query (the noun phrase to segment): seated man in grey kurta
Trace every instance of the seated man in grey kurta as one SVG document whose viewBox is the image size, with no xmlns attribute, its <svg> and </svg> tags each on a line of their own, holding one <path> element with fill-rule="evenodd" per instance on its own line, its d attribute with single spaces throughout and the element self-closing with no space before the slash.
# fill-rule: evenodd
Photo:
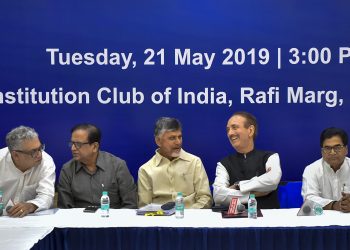
<svg viewBox="0 0 350 250">
<path fill-rule="evenodd" d="M 108 191 L 110 199 L 110 208 L 137 208 L 137 195 L 136 186 L 124 160 L 106 152 L 100 151 L 100 144 L 101 134 L 99 129 L 93 125 L 89 124 L 79 124 L 71 130 L 71 138 L 70 145 L 73 157 L 70 161 L 63 165 L 60 175 L 58 189 L 58 207 L 63 208 L 78 208 L 90 206 L 99 206 L 102 191 Z"/>
</svg>

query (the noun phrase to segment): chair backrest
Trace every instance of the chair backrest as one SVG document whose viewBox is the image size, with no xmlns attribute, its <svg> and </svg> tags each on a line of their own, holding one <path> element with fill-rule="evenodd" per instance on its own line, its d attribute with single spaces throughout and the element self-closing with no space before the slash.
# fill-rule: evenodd
<svg viewBox="0 0 350 250">
<path fill-rule="evenodd" d="M 302 182 L 301 181 L 297 181 L 295 182 L 284 182 L 280 183 L 278 190 L 278 195 L 281 209 L 282 208 L 300 208 L 303 202 L 303 199 L 301 195 Z"/>
</svg>

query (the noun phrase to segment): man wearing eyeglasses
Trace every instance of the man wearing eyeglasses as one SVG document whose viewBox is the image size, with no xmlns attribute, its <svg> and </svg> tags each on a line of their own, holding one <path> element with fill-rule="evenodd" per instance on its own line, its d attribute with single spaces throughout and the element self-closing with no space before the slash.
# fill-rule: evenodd
<svg viewBox="0 0 350 250">
<path fill-rule="evenodd" d="M 96 126 L 89 124 L 80 124 L 71 129 L 71 140 L 69 143 L 73 158 L 62 167 L 59 180 L 58 191 L 58 206 L 61 208 L 81 208 L 91 206 L 99 206 L 102 191 L 108 191 L 110 199 L 110 208 L 137 208 L 137 199 L 136 186 L 124 160 L 121 159 L 109 153 L 100 150 L 101 132 Z"/>
<path fill-rule="evenodd" d="M 14 217 L 23 217 L 30 213 L 37 211 L 48 209 L 53 205 L 55 174 L 55 165 L 51 156 L 44 152 L 45 145 L 40 142 L 38 134 L 33 128 L 21 126 L 14 129 L 7 134 L 6 139 L 7 147 L 0 150 L 0 188 L 3 192 L 3 202 L 7 209 L 6 210 L 9 216 Z"/>
<path fill-rule="evenodd" d="M 316 161 L 305 168 L 303 175 L 302 195 L 304 200 L 308 199 L 320 204 L 324 209 L 331 210 L 336 210 L 344 212 L 350 212 L 350 196 L 349 192 L 350 184 L 350 159 L 346 156 L 348 152 L 348 135 L 343 129 L 332 127 L 326 129 L 321 133 L 320 142 L 322 158 Z"/>
</svg>

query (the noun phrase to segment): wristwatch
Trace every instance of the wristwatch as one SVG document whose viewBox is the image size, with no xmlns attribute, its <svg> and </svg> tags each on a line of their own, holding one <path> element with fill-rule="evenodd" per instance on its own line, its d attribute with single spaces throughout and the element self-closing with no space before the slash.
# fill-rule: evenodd
<svg viewBox="0 0 350 250">
<path fill-rule="evenodd" d="M 335 206 L 336 202 L 337 201 L 333 201 L 331 205 L 331 210 L 336 210 L 334 206 Z"/>
<path fill-rule="evenodd" d="M 240 186 L 239 181 L 238 181 L 234 183 L 235 188 L 238 190 L 240 190 Z"/>
</svg>

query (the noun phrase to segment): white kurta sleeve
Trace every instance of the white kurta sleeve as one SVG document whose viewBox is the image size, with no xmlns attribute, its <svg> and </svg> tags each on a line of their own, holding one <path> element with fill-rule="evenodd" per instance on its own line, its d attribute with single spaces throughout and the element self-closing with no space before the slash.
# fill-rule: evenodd
<svg viewBox="0 0 350 250">
<path fill-rule="evenodd" d="M 305 168 L 302 178 L 302 195 L 305 202 L 306 199 L 311 200 L 323 206 L 323 207 L 333 201 L 333 200 L 325 198 L 322 197 L 322 193 L 320 185 L 320 178 L 318 178 L 319 172 L 318 174 L 319 169 L 316 168 L 312 165 L 310 165 Z M 322 172 L 321 175 L 323 174 Z"/>
<path fill-rule="evenodd" d="M 38 181 L 38 185 L 36 189 L 36 195 L 34 199 L 28 200 L 26 201 L 34 204 L 38 207 L 36 211 L 39 211 L 51 208 L 53 204 L 53 202 L 55 191 L 55 186 L 54 188 L 56 174 L 55 176 L 55 166 L 54 162 L 52 158 L 44 152 L 43 155 L 45 155 L 46 154 L 45 158 L 39 177 Z"/>
<path fill-rule="evenodd" d="M 249 193 L 245 193 L 235 189 L 229 188 L 230 184 L 230 181 L 228 173 L 225 167 L 219 162 L 217 164 L 216 173 L 216 177 L 213 186 L 213 195 L 214 201 L 216 205 L 229 205 L 230 202 L 233 197 L 237 197 L 241 203 L 247 203 L 249 195 Z"/>
<path fill-rule="evenodd" d="M 265 165 L 266 171 L 267 172 L 259 176 L 253 177 L 252 179 L 248 180 L 240 181 L 240 188 L 241 192 L 245 193 L 253 191 L 262 192 L 269 192 L 277 189 L 279 183 L 281 178 L 282 174 L 280 163 L 280 159 L 278 153 L 275 153 L 269 157 Z"/>
</svg>

